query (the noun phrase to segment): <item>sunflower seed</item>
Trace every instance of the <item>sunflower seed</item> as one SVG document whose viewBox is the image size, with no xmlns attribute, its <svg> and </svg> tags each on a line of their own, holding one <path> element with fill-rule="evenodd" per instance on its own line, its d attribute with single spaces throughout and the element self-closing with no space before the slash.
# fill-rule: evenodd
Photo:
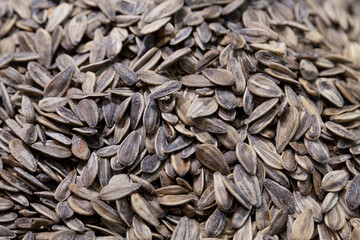
<svg viewBox="0 0 360 240">
<path fill-rule="evenodd" d="M 3 238 L 46 239 L 150 239 L 312 239 L 357 239 L 359 234 L 357 220 L 360 141 L 360 86 L 357 72 L 360 68 L 358 18 L 359 3 L 351 0 L 340 3 L 334 1 L 276 1 L 212 0 L 115 1 L 103 0 L 77 2 L 33 1 L 9 0 L 0 4 L 1 25 L 0 30 L 0 92 L 2 104 L 0 109 L 0 206 Z"/>
</svg>

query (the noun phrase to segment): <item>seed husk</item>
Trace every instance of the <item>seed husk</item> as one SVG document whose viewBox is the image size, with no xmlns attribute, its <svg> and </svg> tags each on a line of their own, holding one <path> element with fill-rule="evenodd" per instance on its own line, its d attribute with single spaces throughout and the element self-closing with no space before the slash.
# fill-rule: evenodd
<svg viewBox="0 0 360 240">
<path fill-rule="evenodd" d="M 239 165 L 236 165 L 234 171 L 234 177 L 235 183 L 238 188 L 245 196 L 245 197 L 250 204 L 258 208 L 261 204 L 261 193 L 259 181 L 257 177 L 249 174 Z"/>
<path fill-rule="evenodd" d="M 254 75 L 249 79 L 248 86 L 249 90 L 254 94 L 261 97 L 265 97 L 269 98 L 276 97 L 282 97 L 284 94 L 282 90 L 272 81 L 269 78 L 262 75 Z"/>
<path fill-rule="evenodd" d="M 85 166 L 82 170 L 82 172 L 80 178 L 81 184 L 86 187 L 89 187 L 94 181 L 97 176 L 99 167 L 99 161 L 98 157 L 96 153 L 92 153 Z"/>
<path fill-rule="evenodd" d="M 318 70 L 314 64 L 311 61 L 304 59 L 300 61 L 300 72 L 303 78 L 309 81 L 311 81 L 317 78 L 318 74 Z"/>
<path fill-rule="evenodd" d="M 357 140 L 357 136 L 352 132 L 347 130 L 346 128 L 339 124 L 329 121 L 325 123 L 326 128 L 333 133 L 338 136 L 344 138 L 355 141 Z"/>
<path fill-rule="evenodd" d="M 357 192 L 358 187 L 357 187 L 360 183 L 360 176 L 358 175 L 354 177 L 349 187 L 346 192 L 345 199 L 345 201 L 348 207 L 352 210 L 356 209 L 360 204 L 359 195 L 358 190 Z"/>
<path fill-rule="evenodd" d="M 44 144 L 41 142 L 37 142 L 31 145 L 32 148 L 35 149 L 44 154 L 47 155 L 57 158 L 61 159 L 70 157 L 71 156 L 71 152 L 70 149 L 67 148 L 57 142 L 53 140 L 46 140 L 45 144 Z"/>
<path fill-rule="evenodd" d="M 314 229 L 314 223 L 312 211 L 308 209 L 299 215 L 299 216 L 294 222 L 292 228 L 292 235 L 294 239 L 295 239 L 301 240 L 299 239 L 307 240 L 305 239 L 310 240 L 312 236 Z"/>
<path fill-rule="evenodd" d="M 69 188 L 70 184 L 75 183 L 76 173 L 76 171 L 72 171 L 65 177 L 55 190 L 54 197 L 57 201 L 64 201 L 69 197 L 71 193 Z"/>
<path fill-rule="evenodd" d="M 219 172 L 215 172 L 213 176 L 214 176 L 214 187 L 215 199 L 219 207 L 225 211 L 230 209 L 232 205 L 232 196 L 228 193 L 224 182 L 224 178 Z"/>
<path fill-rule="evenodd" d="M 10 185 L 18 189 L 18 190 L 28 194 L 31 195 L 33 194 L 32 190 L 22 181 L 21 181 L 13 174 L 5 170 L 1 169 L 0 170 L 0 174 L 1 178 L 5 181 Z"/>
<path fill-rule="evenodd" d="M 249 117 L 245 120 L 245 124 L 251 123 L 252 122 L 258 119 L 271 110 L 275 105 L 278 101 L 278 98 L 274 98 L 272 99 L 271 99 L 262 103 L 256 108 L 252 111 Z"/>
<path fill-rule="evenodd" d="M 212 115 L 213 113 L 217 111 L 218 107 L 218 105 L 215 99 L 211 97 L 206 97 L 208 98 L 199 98 L 194 100 L 188 110 L 187 115 L 188 117 L 195 118 L 203 117 Z"/>
<path fill-rule="evenodd" d="M 325 190 L 331 192 L 336 192 L 341 190 L 345 185 L 349 177 L 349 174 L 344 170 L 337 170 L 328 173 L 325 175 L 322 181 L 322 185 L 321 187 Z"/>
<path fill-rule="evenodd" d="M 58 25 L 64 21 L 67 16 L 71 13 L 73 7 L 71 4 L 63 3 L 59 5 L 50 13 L 49 19 L 46 26 L 46 30 L 50 32 L 52 32 L 56 27 Z"/>
<path fill-rule="evenodd" d="M 91 201 L 92 206 L 96 213 L 97 213 L 103 218 L 111 222 L 118 223 L 120 223 L 120 218 L 117 212 L 111 206 L 101 200 L 95 199 Z"/>
<path fill-rule="evenodd" d="M 195 197 L 192 195 L 184 195 L 178 194 L 180 195 L 166 195 L 162 197 L 159 199 L 159 203 L 162 205 L 169 206 L 175 206 L 182 205 L 189 202 L 190 201 L 195 200 Z"/>
<path fill-rule="evenodd" d="M 234 78 L 230 71 L 224 70 L 208 68 L 205 68 L 207 69 L 202 70 L 203 75 L 207 78 L 213 83 L 217 85 L 224 86 L 231 86 L 233 83 L 234 85 Z"/>
<path fill-rule="evenodd" d="M 165 17 L 170 16 L 177 11 L 183 6 L 184 2 L 183 0 L 168 0 L 163 2 L 157 6 L 149 12 L 145 19 L 146 22 L 150 22 L 149 23 L 161 18 Z"/>
<path fill-rule="evenodd" d="M 109 201 L 120 199 L 128 195 L 137 190 L 140 186 L 139 184 L 129 183 L 128 184 L 116 185 L 108 185 L 101 190 L 99 196 L 102 200 Z"/>
<path fill-rule="evenodd" d="M 126 165 L 130 165 L 135 161 L 137 156 L 139 152 L 140 138 L 139 134 L 135 131 L 132 132 L 132 133 L 128 135 L 128 137 L 124 139 L 123 143 L 120 146 L 117 155 L 117 161 L 121 164 Z"/>
<path fill-rule="evenodd" d="M 265 179 L 264 184 L 264 185 L 268 192 L 275 205 L 276 205 L 280 208 L 283 208 L 291 214 L 295 211 L 294 199 L 292 195 L 289 190 L 275 182 L 271 180 Z"/>
<path fill-rule="evenodd" d="M 15 159 L 18 161 L 31 172 L 35 172 L 37 169 L 36 159 L 35 158 L 30 151 L 24 144 L 21 140 L 17 139 L 14 139 L 10 141 L 9 146 L 11 152 Z"/>
<path fill-rule="evenodd" d="M 239 142 L 236 147 L 236 154 L 237 158 L 244 169 L 249 173 L 255 176 L 257 168 L 257 163 L 256 156 L 257 158 L 255 151 L 252 147 L 245 143 L 241 142 Z"/>
<path fill-rule="evenodd" d="M 0 200 L 0 209 L 1 211 L 5 211 L 12 208 L 14 205 L 14 203 L 12 201 L 1 197 Z"/>
<path fill-rule="evenodd" d="M 255 151 L 264 162 L 265 163 L 269 166 L 275 169 L 279 169 L 279 170 L 283 169 L 283 167 L 281 163 L 281 156 L 275 152 L 267 148 L 255 145 L 253 147 Z"/>
<path fill-rule="evenodd" d="M 303 1 L 186 0 L 130 1 L 95 0 L 58 2 L 9 0 L 0 3 L 0 97 L 0 206 L 1 238 L 32 239 L 203 239 L 359 239 L 358 207 L 360 203 L 358 195 L 360 152 L 360 88 L 358 72 L 360 68 L 359 23 L 359 2 L 350 0 L 342 2 L 313 0 Z"/>
<path fill-rule="evenodd" d="M 175 92 L 180 89 L 182 85 L 180 82 L 173 80 L 174 81 L 169 81 L 155 88 L 154 89 L 151 94 L 150 96 L 155 99 L 167 96 L 168 95 Z"/>
<path fill-rule="evenodd" d="M 210 169 L 214 171 L 220 171 L 220 173 L 226 174 L 229 172 L 229 168 L 222 154 L 219 149 L 212 145 L 208 144 L 202 144 L 197 147 L 196 152 L 197 157 L 202 164 L 203 164 Z"/>
<path fill-rule="evenodd" d="M 35 209 L 38 212 L 55 222 L 59 222 L 60 220 L 56 212 L 41 204 L 34 203 L 30 203 L 31 207 Z"/>
<path fill-rule="evenodd" d="M 205 225 L 205 229 L 204 229 L 207 236 L 212 237 L 214 237 L 219 236 L 225 227 L 225 214 L 226 213 L 222 212 L 218 207 L 210 216 L 206 222 Z"/>
<path fill-rule="evenodd" d="M 141 218 L 149 223 L 155 227 L 159 225 L 159 221 L 158 220 L 154 215 L 149 206 L 147 201 L 137 193 L 133 193 L 131 196 L 131 203 L 134 210 Z"/>
<path fill-rule="evenodd" d="M 188 55 L 191 51 L 191 49 L 187 47 L 177 50 L 174 52 L 163 61 L 155 70 L 155 72 L 159 72 L 162 71 L 175 63 L 186 55 Z M 167 18 L 164 19 L 167 20 Z M 162 20 L 157 20 L 160 21 Z M 168 20 L 170 20 L 169 18 Z"/>
</svg>

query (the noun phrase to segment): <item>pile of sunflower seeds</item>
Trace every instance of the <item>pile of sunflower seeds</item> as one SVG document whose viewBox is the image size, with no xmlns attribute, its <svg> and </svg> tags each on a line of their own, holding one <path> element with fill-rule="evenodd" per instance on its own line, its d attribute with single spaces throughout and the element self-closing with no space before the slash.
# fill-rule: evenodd
<svg viewBox="0 0 360 240">
<path fill-rule="evenodd" d="M 305 240 L 360 239 L 360 2 L 355 0 L 103 0 L 52 1 L 47 0 L 0 0 L 0 239 L 75 240 L 166 240 L 226 239 L 243 240 Z"/>
</svg>

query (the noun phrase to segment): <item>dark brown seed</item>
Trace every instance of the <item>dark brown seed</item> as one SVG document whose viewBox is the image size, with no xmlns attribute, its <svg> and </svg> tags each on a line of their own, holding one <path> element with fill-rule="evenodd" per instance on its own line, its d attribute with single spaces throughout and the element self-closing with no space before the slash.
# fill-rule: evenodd
<svg viewBox="0 0 360 240">
<path fill-rule="evenodd" d="M 145 18 L 145 21 L 149 23 L 154 21 L 171 15 L 176 12 L 183 6 L 184 2 L 183 0 L 168 0 L 163 2 L 150 11 Z"/>
<path fill-rule="evenodd" d="M 322 163 L 327 162 L 329 159 L 330 158 L 329 151 L 326 145 L 320 140 L 310 141 L 305 138 L 304 139 L 304 143 L 307 150 L 307 151 L 314 160 L 319 162 Z"/>
<path fill-rule="evenodd" d="M 133 164 L 139 152 L 140 142 L 140 137 L 137 131 L 132 131 L 124 140 L 120 146 L 117 155 L 117 161 L 123 165 L 128 166 Z"/>
<path fill-rule="evenodd" d="M 14 139 L 10 141 L 9 146 L 11 152 L 15 159 L 20 162 L 23 166 L 29 170 L 29 171 L 34 172 L 37 170 L 37 166 L 35 157 L 33 155 L 30 151 L 22 141 L 18 139 Z"/>
<path fill-rule="evenodd" d="M 218 207 L 209 217 L 205 224 L 205 229 L 204 229 L 207 236 L 212 237 L 214 237 L 219 236 L 224 229 L 225 227 L 225 213 L 223 213 Z"/>
<path fill-rule="evenodd" d="M 278 122 L 277 126 L 275 142 L 276 142 L 276 146 L 278 153 L 284 152 L 283 151 L 287 145 L 291 140 L 295 134 L 299 126 L 299 115 L 298 110 L 294 107 L 289 107 L 288 109 L 282 116 Z"/>
<path fill-rule="evenodd" d="M 207 52 L 206 52 L 202 57 L 197 63 L 195 66 L 195 69 L 199 71 L 200 70 L 206 67 L 216 60 L 219 56 L 220 52 L 217 50 L 211 50 Z M 202 33 L 198 33 L 199 37 L 199 39 L 202 35 Z M 204 41 L 208 41 L 208 36 L 207 39 Z"/>
<path fill-rule="evenodd" d="M 109 67 L 100 75 L 98 80 L 97 81 L 96 85 L 95 92 L 101 92 L 105 90 L 112 82 L 114 78 L 116 73 L 115 72 L 114 68 L 110 67 Z"/>
<path fill-rule="evenodd" d="M 359 23 L 359 2 L 350 0 L 341 2 L 309 0 L 305 1 L 183 0 L 131 1 L 95 0 L 58 2 L 9 0 L 0 5 L 0 93 L 1 97 L 0 120 L 0 238 L 49 239 L 182 239 L 314 239 L 358 239 L 358 182 L 360 158 L 360 89 L 358 71 L 360 67 Z"/>
<path fill-rule="evenodd" d="M 278 211 L 274 216 L 271 223 L 270 224 L 265 230 L 264 228 L 264 232 L 268 234 L 268 235 L 272 235 L 277 233 L 282 230 L 279 230 L 286 225 L 288 214 L 286 211 L 287 210 L 281 209 L 283 210 Z"/>
<path fill-rule="evenodd" d="M 88 187 L 92 184 L 97 176 L 99 166 L 98 163 L 98 157 L 96 153 L 92 153 L 81 173 L 80 180 L 83 186 Z"/>
<path fill-rule="evenodd" d="M 290 214 L 294 212 L 295 210 L 294 198 L 293 197 L 289 190 L 275 182 L 271 180 L 265 179 L 264 181 L 264 185 L 272 200 L 277 207 L 285 209 Z"/>
<path fill-rule="evenodd" d="M 68 202 L 66 201 L 64 202 L 59 202 L 57 205 L 55 210 L 57 214 L 58 214 L 61 219 L 67 219 L 72 217 L 74 213 L 74 212 L 71 208 Z"/>
<path fill-rule="evenodd" d="M 99 196 L 102 200 L 106 201 L 110 201 L 120 199 L 128 195 L 137 190 L 140 186 L 139 184 L 133 183 L 127 183 L 123 184 L 110 184 L 104 187 L 100 192 Z"/>
<path fill-rule="evenodd" d="M 92 63 L 90 64 L 99 62 L 103 60 L 105 56 L 105 42 L 102 31 L 100 29 L 96 29 L 94 34 L 94 38 L 91 50 L 90 51 L 89 62 Z"/>
<path fill-rule="evenodd" d="M 208 144 L 202 144 L 197 147 L 196 151 L 196 155 L 199 161 L 205 166 L 214 171 L 220 171 L 220 173 L 225 174 L 229 173 L 229 168 L 222 154 L 219 149 L 212 145 Z"/>
<path fill-rule="evenodd" d="M 211 87 L 215 85 L 207 79 L 207 78 L 202 75 L 187 75 L 183 77 L 182 77 L 180 81 L 184 86 L 193 87 Z"/>
<path fill-rule="evenodd" d="M 229 210 L 231 207 L 233 202 L 231 194 L 229 194 L 227 190 L 224 182 L 224 178 L 219 172 L 215 172 L 213 175 L 214 179 L 214 187 L 215 199 L 219 207 L 225 211 Z"/>
<path fill-rule="evenodd" d="M 292 236 L 296 239 L 311 239 L 312 236 L 314 231 L 314 224 L 313 215 L 311 211 L 312 210 L 307 209 L 297 217 L 293 224 L 292 229 Z"/>
<path fill-rule="evenodd" d="M 307 132 L 311 124 L 310 119 L 309 113 L 305 110 L 299 112 L 299 126 L 293 138 L 293 140 L 298 140 L 301 136 Z M 314 118 L 313 116 L 312 118 Z"/>
<path fill-rule="evenodd" d="M 172 65 L 182 58 L 187 55 L 191 52 L 191 49 L 187 47 L 177 50 L 167 57 L 155 70 L 157 72 L 158 72 L 162 71 L 171 65 Z"/>
<path fill-rule="evenodd" d="M 155 133 L 159 125 L 160 119 L 160 112 L 158 108 L 154 99 L 150 98 L 145 108 L 143 116 L 143 124 L 145 128 L 145 129 L 148 134 Z"/>
<path fill-rule="evenodd" d="M 358 190 L 359 188 L 360 180 L 360 176 L 358 175 L 354 177 L 347 191 L 346 190 L 345 201 L 348 207 L 352 210 L 356 209 L 360 204 L 360 195 Z"/>
<path fill-rule="evenodd" d="M 272 81 L 268 78 L 264 76 L 260 75 L 254 75 L 249 79 L 248 83 L 248 87 L 250 91 L 254 94 L 258 96 L 271 98 L 272 97 L 282 97 L 284 94 L 282 90 Z"/>
<path fill-rule="evenodd" d="M 215 97 L 219 105 L 223 108 L 229 110 L 235 109 L 237 105 L 237 100 L 235 95 L 229 91 L 225 89 L 221 88 L 217 88 L 215 91 Z"/>
<path fill-rule="evenodd" d="M 349 174 L 344 170 L 335 170 L 337 171 L 333 171 L 326 174 L 322 180 L 322 185 L 321 187 L 325 190 L 331 192 L 337 192 L 341 190 L 346 184 L 349 177 Z"/>
<path fill-rule="evenodd" d="M 187 39 L 191 33 L 193 29 L 192 27 L 187 27 L 180 29 L 176 34 L 174 37 L 174 38 L 171 39 L 170 44 L 171 45 L 176 45 L 181 42 Z"/>
<path fill-rule="evenodd" d="M 155 99 L 163 97 L 168 95 L 177 91 L 181 88 L 182 85 L 181 82 L 180 82 L 173 80 L 175 81 L 170 81 L 159 86 L 155 88 L 154 89 L 151 94 L 150 97 Z"/>
<path fill-rule="evenodd" d="M 206 97 L 208 98 L 199 98 L 194 100 L 188 110 L 187 115 L 188 117 L 195 118 L 208 116 L 214 113 L 218 109 L 218 105 L 215 99 L 211 97 Z"/>
<path fill-rule="evenodd" d="M 132 129 L 136 129 L 137 126 L 140 121 L 143 112 L 145 107 L 145 103 L 143 95 L 142 95 L 139 93 L 135 93 L 132 98 L 131 100 L 130 113 L 130 125 Z"/>
<path fill-rule="evenodd" d="M 344 105 L 344 100 L 341 95 L 338 91 L 333 83 L 333 81 L 332 79 L 320 78 L 316 80 L 316 86 L 322 96 L 332 103 L 336 106 L 339 107 L 343 107 Z"/>
<path fill-rule="evenodd" d="M 95 101 L 87 99 L 83 99 L 79 102 L 78 106 L 81 117 L 89 126 L 94 128 L 99 120 L 99 113 L 97 105 L 95 102 Z"/>
<path fill-rule="evenodd" d="M 325 123 L 326 128 L 330 131 L 336 135 L 341 137 L 347 139 L 355 141 L 359 138 L 354 134 L 354 133 L 346 129 L 346 128 L 339 124 L 329 121 Z"/>
<path fill-rule="evenodd" d="M 300 61 L 300 72 L 302 77 L 307 80 L 311 81 L 316 79 L 318 75 L 318 70 L 315 65 L 311 62 L 307 60 L 304 59 Z"/>
<path fill-rule="evenodd" d="M 111 206 L 101 200 L 95 199 L 91 201 L 92 206 L 96 213 L 97 213 L 103 218 L 111 222 L 119 224 L 120 222 L 120 218 L 117 212 Z"/>
<path fill-rule="evenodd" d="M 156 20 L 153 22 L 146 25 L 141 29 L 141 33 L 145 35 L 145 34 L 149 34 L 157 31 L 161 28 L 168 22 L 169 22 L 171 18 L 170 17 L 166 17 L 161 19 Z"/>
<path fill-rule="evenodd" d="M 2 96 L 1 96 L 3 104 L 7 113 L 10 117 L 13 117 L 15 113 L 14 112 L 13 106 L 11 102 L 10 97 L 3 82 L 0 82 L 0 88 Z"/>
<path fill-rule="evenodd" d="M 260 28 L 244 28 L 239 31 L 242 36 L 246 41 L 246 42 L 255 43 L 261 43 L 266 42 L 269 38 L 270 37 L 268 32 Z M 240 0 L 236 1 L 239 2 L 239 1 Z"/>
<path fill-rule="evenodd" d="M 203 117 L 199 118 L 196 118 L 192 119 L 192 123 L 198 128 L 205 131 L 212 133 L 220 134 L 224 134 L 227 133 L 227 127 L 224 122 L 216 118 L 210 117 Z"/>
<path fill-rule="evenodd" d="M 35 177 L 22 169 L 18 167 L 14 167 L 13 170 L 23 178 L 35 186 L 44 190 L 49 191 L 50 191 L 50 188 L 40 181 Z"/>
<path fill-rule="evenodd" d="M 138 80 L 134 72 L 130 69 L 124 65 L 120 63 L 116 63 L 114 66 L 114 67 L 116 71 L 119 75 L 122 80 L 125 84 L 130 86 L 135 84 Z"/>
<path fill-rule="evenodd" d="M 16 188 L 21 191 L 30 195 L 34 194 L 33 193 L 29 187 L 23 182 L 21 181 L 11 173 L 5 170 L 1 169 L 0 170 L 0 175 L 2 178 L 4 180 L 10 185 Z"/>
<path fill-rule="evenodd" d="M 0 226 L 0 236 L 3 238 L 9 238 L 7 239 L 15 238 L 16 236 L 16 234 L 11 230 L 3 226 Z"/>
<path fill-rule="evenodd" d="M 249 173 L 253 175 L 255 175 L 257 167 L 257 163 L 256 154 L 253 148 L 247 144 L 242 142 L 239 142 L 236 147 L 236 154 L 237 158 L 244 169 Z"/>
<path fill-rule="evenodd" d="M 264 115 L 272 109 L 278 101 L 278 98 L 273 98 L 273 99 L 266 101 L 261 104 L 252 111 L 249 117 L 245 120 L 245 124 L 251 123 L 252 122 L 258 119 Z"/>
<path fill-rule="evenodd" d="M 34 203 L 30 203 L 31 207 L 35 209 L 36 211 L 45 216 L 51 220 L 55 222 L 59 222 L 60 220 L 56 212 L 41 204 Z"/>
<path fill-rule="evenodd" d="M 65 177 L 55 190 L 54 197 L 57 201 L 64 201 L 70 196 L 71 192 L 69 188 L 70 184 L 75 183 L 76 177 L 76 171 L 72 171 Z"/>
<path fill-rule="evenodd" d="M 233 57 L 231 57 L 228 61 L 227 67 L 229 71 L 231 71 L 234 77 L 235 81 L 233 91 L 235 90 L 235 93 L 242 94 L 245 89 L 246 85 L 246 81 L 245 77 L 244 70 L 238 61 Z"/>
<path fill-rule="evenodd" d="M 159 225 L 159 221 L 158 220 L 154 215 L 149 206 L 146 200 L 137 193 L 133 193 L 131 196 L 131 203 L 134 210 L 141 218 L 155 227 Z"/>
<path fill-rule="evenodd" d="M 63 3 L 59 5 L 51 12 L 51 13 L 49 17 L 48 17 L 49 19 L 46 26 L 46 30 L 50 32 L 52 32 L 55 28 L 58 25 L 64 21 L 71 12 L 73 7 L 71 4 Z"/>
<path fill-rule="evenodd" d="M 183 135 L 181 135 L 181 136 L 177 138 L 166 147 L 164 151 L 165 153 L 169 153 L 177 151 L 182 149 L 188 146 L 192 143 L 193 139 L 187 137 Z"/>
<path fill-rule="evenodd" d="M 235 183 L 238 188 L 240 191 L 251 205 L 258 207 L 261 205 L 261 193 L 259 181 L 257 177 L 249 174 L 239 165 L 236 165 L 234 171 L 234 175 Z"/>
<path fill-rule="evenodd" d="M 41 142 L 37 142 L 31 145 L 32 148 L 37 150 L 46 155 L 61 159 L 70 157 L 71 156 L 71 152 L 70 149 L 67 148 L 55 141 L 51 140 L 47 140 L 44 144 Z"/>
<path fill-rule="evenodd" d="M 234 85 L 234 78 L 231 72 L 227 71 L 228 70 L 214 69 L 209 68 L 202 70 L 202 73 L 213 83 L 217 85 L 224 86 L 231 86 L 233 83 Z"/>
</svg>

